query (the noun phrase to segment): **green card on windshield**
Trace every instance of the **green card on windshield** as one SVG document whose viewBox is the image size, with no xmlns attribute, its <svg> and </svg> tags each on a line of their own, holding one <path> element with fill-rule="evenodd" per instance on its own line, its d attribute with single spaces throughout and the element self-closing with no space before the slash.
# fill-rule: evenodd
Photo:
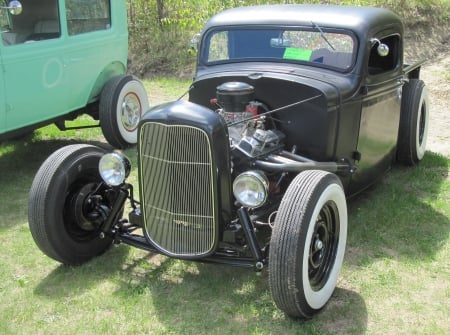
<svg viewBox="0 0 450 335">
<path fill-rule="evenodd" d="M 286 49 L 283 56 L 284 59 L 301 60 L 306 61 L 310 60 L 311 54 L 312 54 L 312 50 L 296 48 L 286 48 Z"/>
</svg>

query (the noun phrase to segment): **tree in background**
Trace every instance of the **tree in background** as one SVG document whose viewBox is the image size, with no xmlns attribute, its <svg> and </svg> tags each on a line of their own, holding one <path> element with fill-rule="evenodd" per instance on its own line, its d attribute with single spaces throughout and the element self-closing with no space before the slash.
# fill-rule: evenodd
<svg viewBox="0 0 450 335">
<path fill-rule="evenodd" d="M 194 70 L 195 57 L 189 49 L 189 42 L 194 34 L 200 32 L 206 21 L 214 14 L 227 8 L 249 5 L 275 3 L 287 3 L 295 1 L 226 0 L 128 0 L 129 33 L 130 37 L 130 62 L 129 67 L 131 72 L 143 77 L 156 76 L 179 76 L 188 77 L 192 75 Z"/>
<path fill-rule="evenodd" d="M 405 23 L 410 25 L 419 22 L 423 13 L 433 11 L 432 16 L 444 19 L 443 24 L 448 26 L 448 0 L 297 0 L 127 0 L 128 6 L 130 47 L 129 58 L 130 62 L 129 66 L 130 72 L 141 77 L 164 76 L 174 76 L 191 77 L 194 71 L 195 57 L 189 49 L 189 42 L 194 34 L 198 33 L 209 18 L 216 13 L 229 8 L 243 6 L 282 3 L 316 3 L 364 5 L 388 7 L 404 17 Z"/>
</svg>

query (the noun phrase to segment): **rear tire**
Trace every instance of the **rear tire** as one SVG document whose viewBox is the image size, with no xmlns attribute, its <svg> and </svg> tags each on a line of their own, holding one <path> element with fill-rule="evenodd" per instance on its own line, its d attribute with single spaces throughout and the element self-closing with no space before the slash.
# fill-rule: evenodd
<svg viewBox="0 0 450 335">
<path fill-rule="evenodd" d="M 48 256 L 62 263 L 70 265 L 78 265 L 104 252 L 112 244 L 112 239 L 107 237 L 101 239 L 99 228 L 85 217 L 84 201 L 90 191 L 97 187 L 101 180 L 98 170 L 98 163 L 101 157 L 105 152 L 101 148 L 89 145 L 69 145 L 54 152 L 42 165 L 35 176 L 30 190 L 28 215 L 30 231 L 38 247 Z"/>
<path fill-rule="evenodd" d="M 111 79 L 104 87 L 100 98 L 99 113 L 100 124 L 104 135 L 107 141 L 116 148 L 123 149 L 137 143 L 137 131 L 139 122 L 142 116 L 149 108 L 147 93 L 141 82 L 132 76 L 121 75 Z"/>
<path fill-rule="evenodd" d="M 426 144 L 429 120 L 429 106 L 427 90 L 423 81 L 418 79 L 412 79 L 403 86 L 403 91 L 399 130 L 397 154 L 397 160 L 406 165 L 415 165 L 423 159 L 426 149 Z"/>
<path fill-rule="evenodd" d="M 307 319 L 319 312 L 326 304 L 334 291 L 343 261 L 347 234 L 347 206 L 342 184 L 337 176 L 326 171 L 303 171 L 293 180 L 283 198 L 276 217 L 269 248 L 269 283 L 273 299 L 278 307 L 291 317 Z"/>
</svg>

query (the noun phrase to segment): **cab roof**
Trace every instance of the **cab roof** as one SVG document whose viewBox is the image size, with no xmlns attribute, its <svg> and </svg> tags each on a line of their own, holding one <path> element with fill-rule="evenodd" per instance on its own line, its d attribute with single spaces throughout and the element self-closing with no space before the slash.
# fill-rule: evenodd
<svg viewBox="0 0 450 335">
<path fill-rule="evenodd" d="M 310 26 L 313 24 L 323 27 L 329 27 L 353 30 L 358 36 L 365 36 L 375 30 L 380 30 L 397 25 L 400 33 L 402 33 L 403 27 L 401 20 L 397 15 L 388 9 L 372 7 L 344 6 L 338 5 L 316 5 L 291 4 L 287 5 L 267 5 L 242 7 L 226 10 L 215 15 L 205 24 L 204 31 L 215 27 L 230 26 L 261 25 L 288 26 Z"/>
</svg>

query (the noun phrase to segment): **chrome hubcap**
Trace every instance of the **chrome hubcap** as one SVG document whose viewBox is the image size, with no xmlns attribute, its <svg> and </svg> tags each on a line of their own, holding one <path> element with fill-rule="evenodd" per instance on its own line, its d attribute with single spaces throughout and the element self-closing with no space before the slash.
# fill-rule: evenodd
<svg viewBox="0 0 450 335">
<path fill-rule="evenodd" d="M 128 94 L 124 99 L 121 108 L 121 120 L 122 124 L 127 131 L 134 131 L 137 127 L 140 119 L 141 113 L 141 104 L 139 98 L 134 94 Z"/>
</svg>

